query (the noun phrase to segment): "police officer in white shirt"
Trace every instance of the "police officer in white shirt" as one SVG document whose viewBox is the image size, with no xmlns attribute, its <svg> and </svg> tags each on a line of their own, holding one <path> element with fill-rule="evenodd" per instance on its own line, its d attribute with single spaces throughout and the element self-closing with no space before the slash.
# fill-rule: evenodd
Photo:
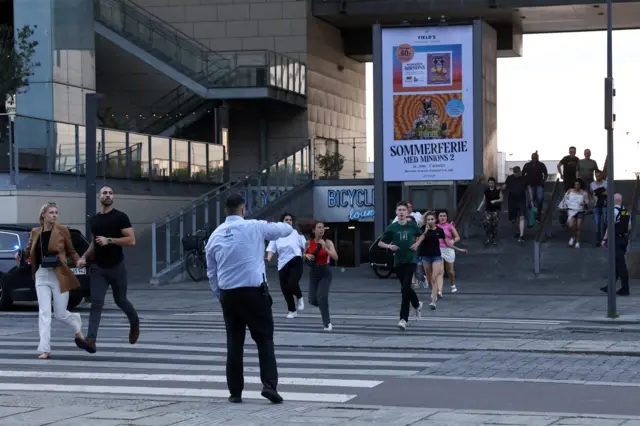
<svg viewBox="0 0 640 426">
<path fill-rule="evenodd" d="M 411 201 L 407 201 L 408 211 L 408 215 L 414 218 L 415 222 L 419 225 L 417 226 L 422 226 L 423 215 L 419 212 L 417 211 L 413 211 L 413 206 Z M 394 223 L 398 221 L 398 217 L 396 216 L 392 223 Z"/>
<path fill-rule="evenodd" d="M 247 326 L 257 346 L 260 366 L 260 375 L 263 386 L 261 395 L 275 404 L 284 401 L 277 391 L 278 377 L 273 338 L 274 326 L 271 308 L 272 302 L 265 276 L 265 267 L 263 253 L 265 240 L 273 241 L 288 236 L 293 232 L 293 228 L 288 224 L 243 219 L 246 211 L 244 198 L 238 194 L 227 196 L 226 205 L 227 220 L 215 230 L 208 240 L 206 247 L 207 273 L 212 291 L 220 299 L 227 332 L 227 360 L 226 369 L 227 383 L 230 393 L 229 402 L 240 403 L 244 386 L 243 365 L 243 350 Z"/>
<path fill-rule="evenodd" d="M 278 257 L 278 267 L 280 286 L 287 305 L 288 312 L 286 318 L 291 319 L 295 318 L 298 311 L 304 310 L 304 303 L 299 282 L 302 276 L 303 270 L 303 263 L 302 256 L 306 243 L 306 239 L 298 232 L 293 232 L 288 236 L 269 243 L 267 249 L 267 261 L 270 261 L 275 253 Z M 287 223 L 293 226 L 294 218 L 292 214 L 288 213 L 284 213 L 281 218 L 281 222 Z"/>
</svg>

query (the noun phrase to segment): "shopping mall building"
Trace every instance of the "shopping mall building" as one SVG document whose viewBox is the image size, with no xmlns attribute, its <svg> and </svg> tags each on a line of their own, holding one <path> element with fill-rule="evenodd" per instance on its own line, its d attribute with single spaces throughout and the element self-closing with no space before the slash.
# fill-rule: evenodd
<svg viewBox="0 0 640 426">
<path fill-rule="evenodd" d="M 302 215 L 323 216 L 341 236 L 358 231 L 351 244 L 361 248 L 374 237 L 373 224 L 361 228 L 353 223 L 371 223 L 375 198 L 377 218 L 391 218 L 394 201 L 409 196 L 420 209 L 436 205 L 454 208 L 462 186 L 477 178 L 497 174 L 496 59 L 523 55 L 522 33 L 602 29 L 607 25 L 599 4 L 577 0 L 41 0 L 0 0 L 0 24 L 35 28 L 37 66 L 28 89 L 19 93 L 0 118 L 0 194 L 3 198 L 0 223 L 33 222 L 42 203 L 55 198 L 61 205 L 61 220 L 83 229 L 85 221 L 85 172 L 92 161 L 85 156 L 86 134 L 96 132 L 97 181 L 115 187 L 120 208 L 128 212 L 139 231 L 138 258 L 146 274 L 161 278 L 180 268 L 180 236 L 214 226 L 225 218 L 221 207 L 228 192 L 240 190 L 246 192 L 253 216 L 269 215 L 307 199 Z M 441 66 L 422 85 L 439 85 L 452 92 L 419 100 L 416 109 L 406 102 L 410 117 L 395 130 L 417 140 L 428 134 L 455 140 L 454 156 L 408 155 L 400 162 L 449 161 L 444 174 L 415 173 L 391 180 L 381 128 L 376 130 L 376 182 L 368 179 L 365 133 L 365 62 L 373 61 L 379 41 L 371 27 L 375 24 L 414 28 L 418 25 L 446 38 L 447 26 L 468 26 L 470 43 L 452 40 L 452 52 L 433 52 L 419 43 L 435 40 L 421 35 L 413 47 L 394 46 L 395 60 L 405 63 L 427 49 L 426 58 Z M 634 27 L 640 22 L 637 2 L 616 1 L 616 28 Z M 86 127 L 86 94 L 99 93 L 98 128 Z M 381 127 L 388 118 L 381 105 L 392 101 L 380 89 L 375 124 Z M 401 92 L 411 77 L 413 88 L 421 86 L 422 76 L 401 74 Z M 459 72 L 457 50 L 461 50 L 463 70 Z M 376 79 L 383 79 L 387 70 L 379 68 Z M 342 164 L 336 168 L 334 153 L 339 153 Z M 352 258 L 359 258 L 361 249 L 353 249 Z M 443 116 L 445 110 L 454 120 L 447 122 Z M 336 191 L 347 195 L 336 202 Z"/>
</svg>

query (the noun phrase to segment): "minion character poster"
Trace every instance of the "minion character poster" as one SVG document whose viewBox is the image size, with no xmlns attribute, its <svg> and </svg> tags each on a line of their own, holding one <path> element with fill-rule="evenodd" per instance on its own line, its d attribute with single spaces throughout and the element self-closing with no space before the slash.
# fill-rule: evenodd
<svg viewBox="0 0 640 426">
<path fill-rule="evenodd" d="M 444 27 L 392 28 L 382 30 L 383 74 L 383 119 L 384 181 L 446 180 L 465 180 L 473 178 L 473 51 L 471 26 L 448 26 Z"/>
</svg>

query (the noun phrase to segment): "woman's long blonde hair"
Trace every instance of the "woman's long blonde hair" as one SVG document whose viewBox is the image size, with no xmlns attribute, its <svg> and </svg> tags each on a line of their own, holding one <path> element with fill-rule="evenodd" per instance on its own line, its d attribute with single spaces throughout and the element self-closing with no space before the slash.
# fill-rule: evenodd
<svg viewBox="0 0 640 426">
<path fill-rule="evenodd" d="M 48 202 L 41 207 L 39 215 L 39 222 L 42 227 L 44 224 L 44 219 L 43 217 L 47 212 L 50 208 L 58 208 L 57 204 L 54 202 Z"/>
</svg>

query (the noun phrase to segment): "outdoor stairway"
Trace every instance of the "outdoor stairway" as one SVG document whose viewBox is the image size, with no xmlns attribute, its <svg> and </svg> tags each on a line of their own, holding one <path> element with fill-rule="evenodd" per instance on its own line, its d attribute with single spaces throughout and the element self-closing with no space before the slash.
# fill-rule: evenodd
<svg viewBox="0 0 640 426">
<path fill-rule="evenodd" d="M 182 238 L 187 235 L 191 235 L 200 230 L 206 231 L 208 236 L 225 218 L 224 206 L 227 195 L 238 193 L 243 194 L 247 202 L 247 218 L 259 218 L 279 201 L 286 202 L 299 191 L 305 190 L 312 182 L 310 144 L 308 140 L 276 161 L 263 167 L 235 182 L 229 182 L 197 198 L 180 210 L 167 215 L 154 222 L 150 230 L 141 234 L 138 238 L 138 249 L 128 258 L 128 262 L 151 273 L 151 284 L 156 285 L 166 283 L 182 276 L 183 268 L 183 259 Z"/>
<path fill-rule="evenodd" d="M 94 0 L 95 28 L 97 33 L 145 62 L 187 88 L 202 99 L 270 99 L 302 107 L 306 107 L 306 65 L 301 62 L 267 50 L 255 51 L 215 52 L 180 31 L 130 0 Z"/>
</svg>

